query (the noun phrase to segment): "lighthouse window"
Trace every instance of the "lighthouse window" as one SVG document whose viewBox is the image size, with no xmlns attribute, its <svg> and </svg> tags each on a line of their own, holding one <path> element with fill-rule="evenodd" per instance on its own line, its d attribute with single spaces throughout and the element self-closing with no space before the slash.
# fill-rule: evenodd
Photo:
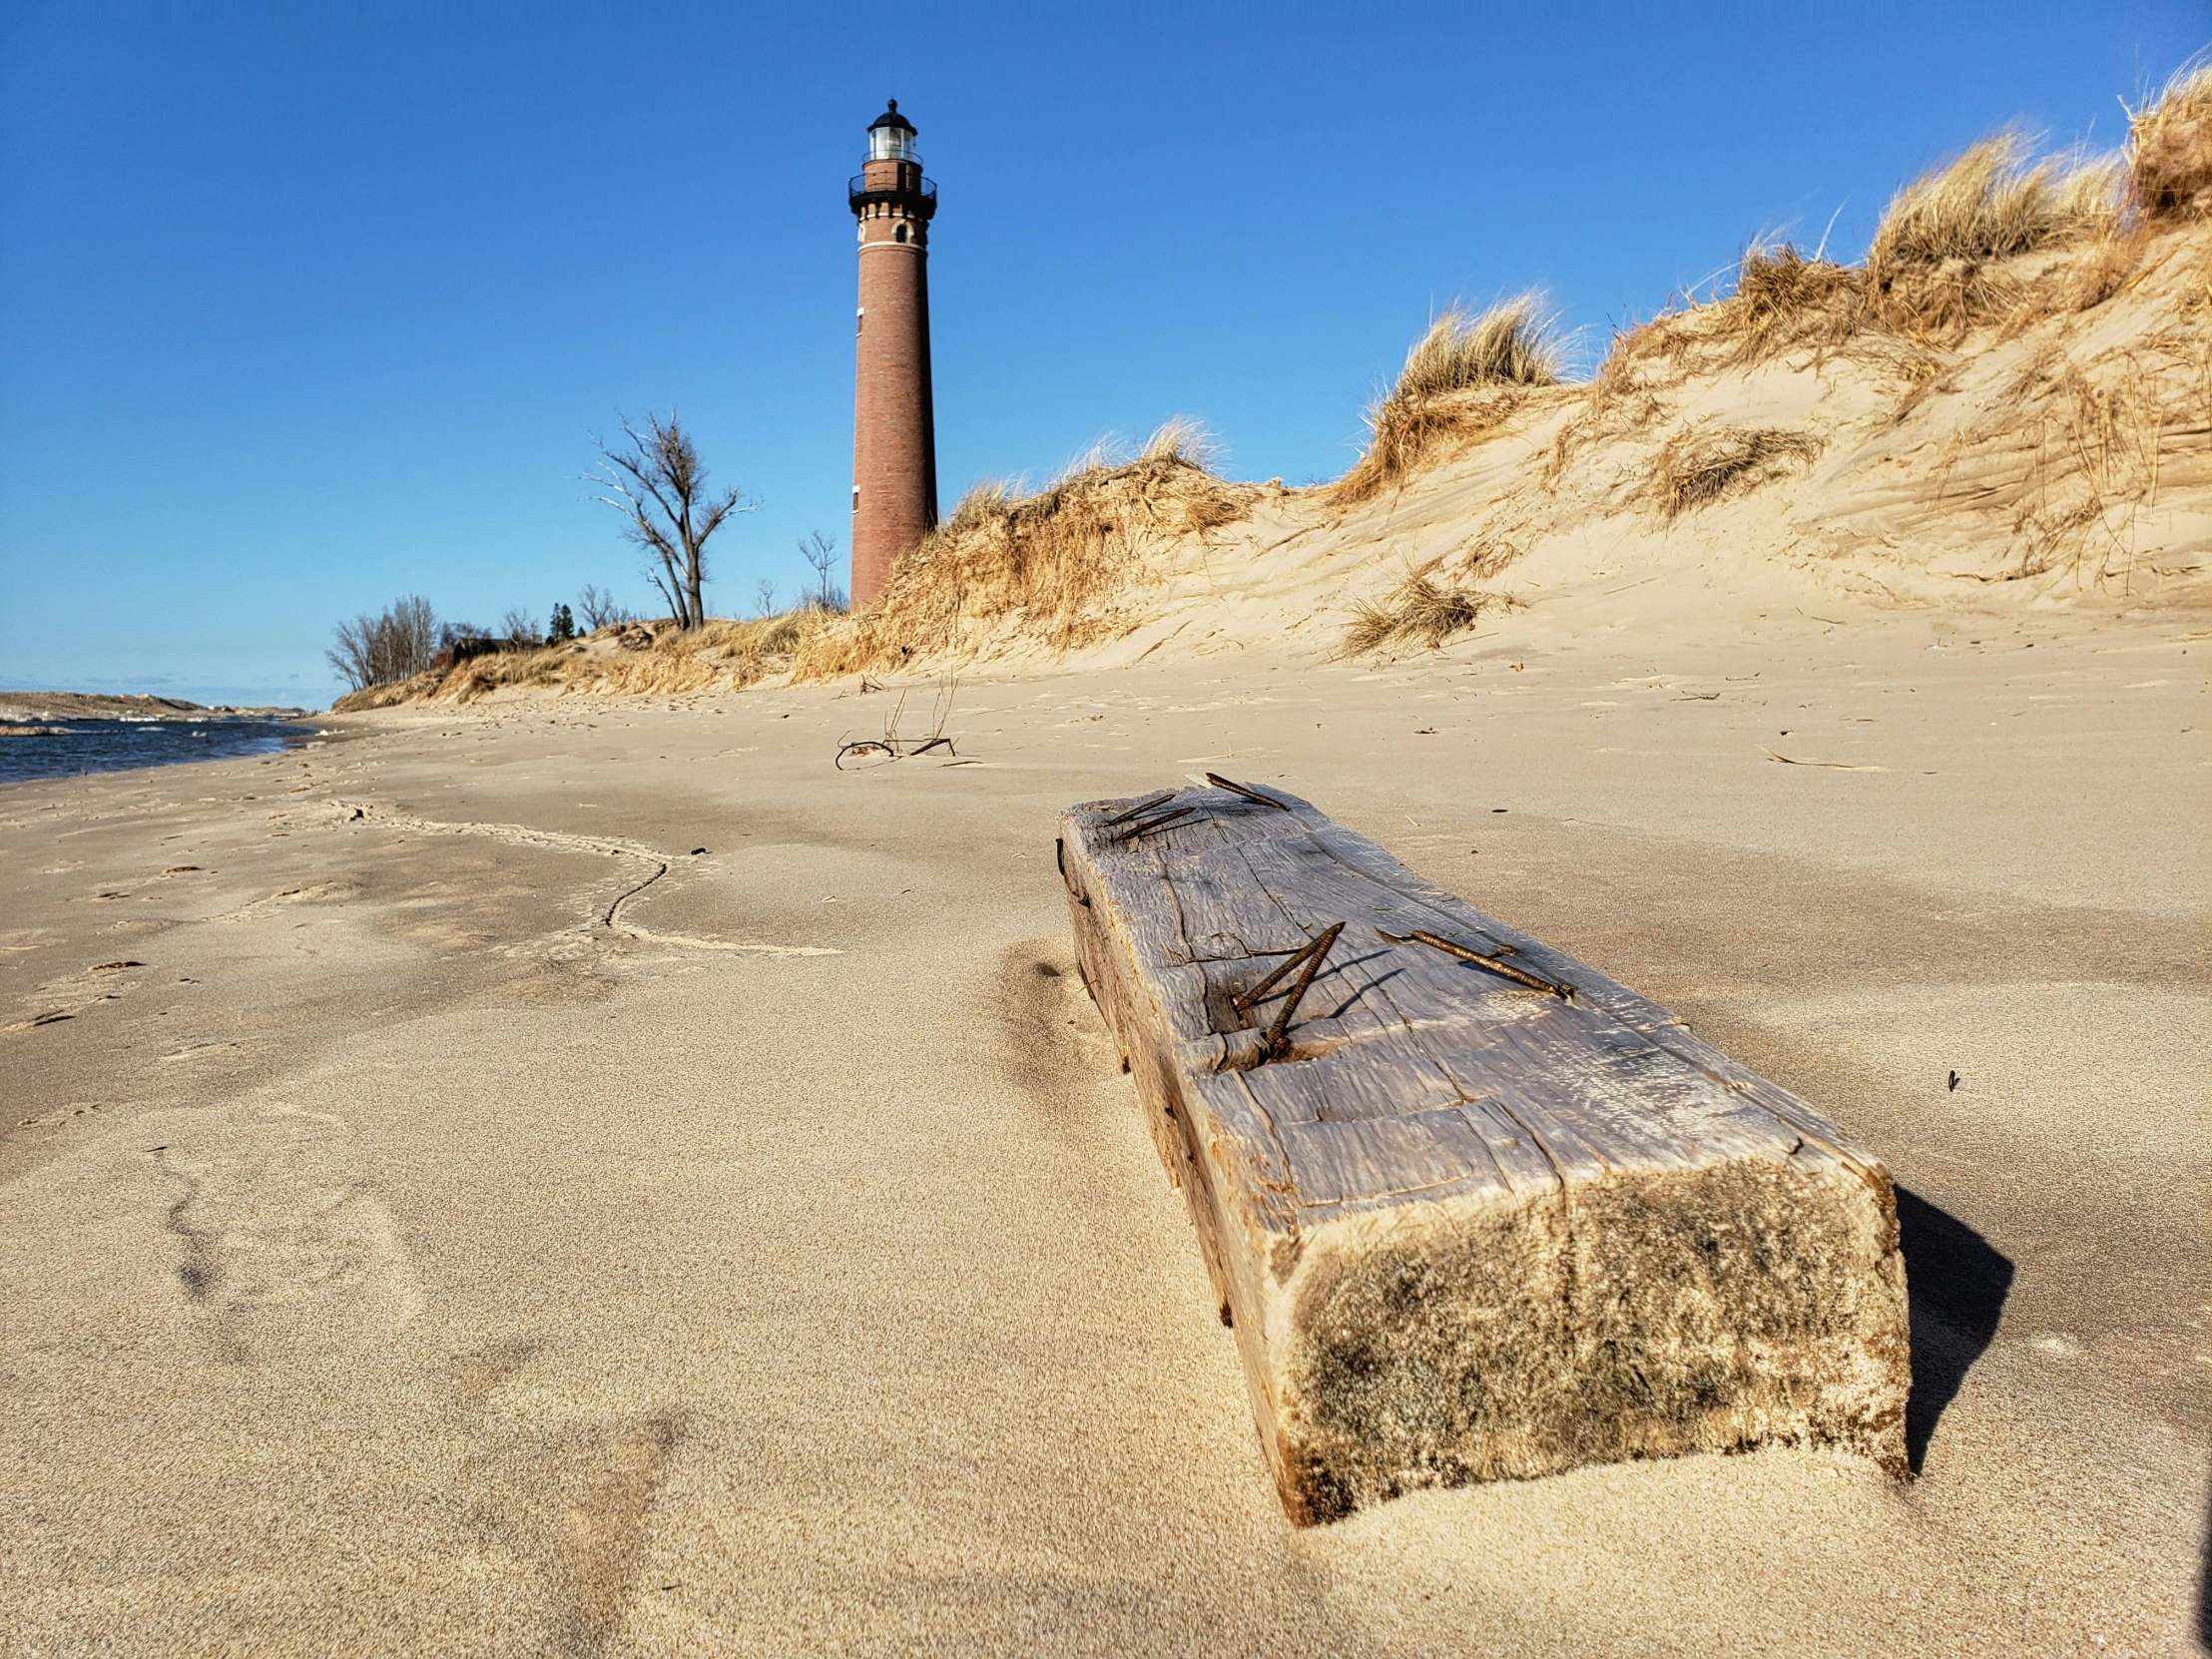
<svg viewBox="0 0 2212 1659">
<path fill-rule="evenodd" d="M 911 130 L 892 127 L 879 127 L 869 130 L 869 160 L 892 160 L 906 162 L 918 162 Z"/>
<path fill-rule="evenodd" d="M 902 223 L 896 227 L 894 234 L 894 240 L 899 243 L 904 243 L 907 239 L 907 226 Z"/>
</svg>

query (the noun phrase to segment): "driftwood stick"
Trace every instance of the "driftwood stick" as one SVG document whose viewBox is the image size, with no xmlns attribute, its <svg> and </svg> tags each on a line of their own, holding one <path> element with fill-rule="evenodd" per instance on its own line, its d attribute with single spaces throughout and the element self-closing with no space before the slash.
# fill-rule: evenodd
<svg viewBox="0 0 2212 1659">
<path fill-rule="evenodd" d="M 836 755 L 834 763 L 837 770 L 843 770 L 846 758 L 860 756 L 872 752 L 879 752 L 895 760 L 897 752 L 879 740 L 868 739 L 848 742 L 841 745 Z"/>
</svg>

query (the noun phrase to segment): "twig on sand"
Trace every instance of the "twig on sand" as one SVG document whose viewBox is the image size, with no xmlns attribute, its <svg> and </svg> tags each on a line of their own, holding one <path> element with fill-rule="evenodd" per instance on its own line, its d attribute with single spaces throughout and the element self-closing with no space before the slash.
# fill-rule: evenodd
<svg viewBox="0 0 2212 1659">
<path fill-rule="evenodd" d="M 1890 769 L 1877 765 L 1855 764 L 1796 759 L 1785 756 L 1761 746 L 1762 753 L 1770 759 L 1781 764 L 1853 772 L 1885 772 Z"/>
<path fill-rule="evenodd" d="M 908 695 L 904 688 L 886 720 L 881 739 L 841 740 L 834 762 L 837 770 L 846 770 L 846 760 L 877 753 L 888 760 L 917 757 L 939 749 L 956 758 L 957 752 L 952 739 L 943 730 L 959 685 L 956 674 L 947 673 L 939 682 L 933 706 L 931 730 L 925 738 L 907 737 L 898 732 Z M 862 690 L 881 689 L 863 679 Z"/>
<path fill-rule="evenodd" d="M 947 670 L 940 678 L 932 705 L 932 718 L 928 742 L 913 753 L 923 753 L 941 743 L 950 748 L 950 742 L 942 736 L 960 683 L 956 671 Z"/>
<path fill-rule="evenodd" d="M 837 770 L 846 770 L 845 761 L 874 753 L 891 760 L 914 757 L 940 748 L 956 756 L 951 739 L 942 736 L 921 740 L 899 737 L 894 734 L 881 739 L 852 740 L 840 743 L 835 759 Z"/>
</svg>

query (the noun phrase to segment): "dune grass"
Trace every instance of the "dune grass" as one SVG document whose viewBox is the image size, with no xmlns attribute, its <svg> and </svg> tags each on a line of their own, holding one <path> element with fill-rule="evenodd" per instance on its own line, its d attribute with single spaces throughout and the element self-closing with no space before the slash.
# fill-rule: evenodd
<svg viewBox="0 0 2212 1659">
<path fill-rule="evenodd" d="M 968 491 L 945 521 L 894 567 L 888 589 L 876 607 L 848 618 L 826 621 L 803 639 L 794 661 L 797 678 L 820 679 L 886 669 L 968 649 L 996 630 L 1010 625 L 1057 654 L 1095 644 L 1132 625 L 1124 602 L 1152 550 L 1241 520 L 1262 492 L 1255 486 L 1227 484 L 1211 471 L 1215 446 L 1197 423 L 1179 419 L 1166 423 L 1132 453 L 1102 442 L 1032 495 L 1009 480 L 987 480 Z"/>
<path fill-rule="evenodd" d="M 1914 270 L 1931 270 L 1951 262 L 1980 265 L 2085 240 L 2109 230 L 2117 217 L 2121 169 L 2117 157 L 2034 156 L 2025 136 L 2009 130 L 1980 141 L 1951 162 L 1910 183 L 1894 197 L 1869 248 L 1865 266 L 1878 280 Z"/>
<path fill-rule="evenodd" d="M 1553 317 L 1536 293 L 1528 292 L 1503 300 L 1476 316 L 1455 307 L 1437 318 L 1412 346 L 1391 389 L 1367 411 L 1372 438 L 1364 455 L 1334 487 L 1341 500 L 1364 500 L 1420 465 L 1442 441 L 1485 431 L 1510 413 L 1520 390 L 1559 383 L 1565 351 Z"/>
<path fill-rule="evenodd" d="M 1473 627 L 1486 607 L 1494 603 L 1496 597 L 1450 586 L 1436 579 L 1437 560 L 1410 573 L 1398 586 L 1380 599 L 1362 600 L 1353 605 L 1353 620 L 1345 634 L 1340 654 L 1347 657 L 1375 656 L 1396 648 L 1433 649 Z"/>
<path fill-rule="evenodd" d="M 656 694 L 742 689 L 783 671 L 805 680 L 899 668 L 925 657 L 960 652 L 973 634 L 1010 621 L 1059 652 L 1108 638 L 1122 621 L 1115 602 L 1142 570 L 1148 550 L 1242 519 L 1261 489 L 1226 483 L 1211 472 L 1214 442 L 1195 421 L 1169 421 L 1133 450 L 1102 441 L 1034 495 L 1005 480 L 987 480 L 969 491 L 946 520 L 895 567 L 883 602 L 858 616 L 808 608 L 750 622 L 715 618 L 688 632 L 670 622 L 621 624 L 559 647 L 494 652 L 352 696 L 337 706 L 342 712 L 422 701 L 468 703 L 506 688 L 537 688 L 577 693 Z"/>
<path fill-rule="evenodd" d="M 1722 427 L 1679 431 L 1664 444 L 1655 458 L 1649 488 L 1649 497 L 1665 521 L 1753 488 L 1779 475 L 1790 463 L 1810 461 L 1819 453 L 1819 442 L 1806 433 L 1772 428 Z"/>
<path fill-rule="evenodd" d="M 1620 336 L 1607 363 L 1659 356 L 1677 361 L 1718 348 L 1723 363 L 1752 364 L 1793 349 L 1901 342 L 1914 349 L 1954 345 L 1973 327 L 1994 323 L 2016 327 L 2044 315 L 2088 308 L 2116 292 L 2134 267 L 2138 252 L 2121 238 L 2137 190 L 2131 163 L 2117 156 L 2036 153 L 2027 136 L 2007 129 L 1900 188 L 1879 223 L 1863 263 L 1852 267 L 1765 237 L 1747 247 L 1725 296 L 1661 316 Z M 2181 114 L 2162 115 L 2180 92 L 2137 117 L 2138 129 L 2158 132 L 2159 166 L 2186 180 L 2195 130 Z"/>
<path fill-rule="evenodd" d="M 827 620 L 825 612 L 801 610 L 756 620 L 709 619 L 693 630 L 682 630 L 672 622 L 613 624 L 581 640 L 539 648 L 497 651 L 426 671 L 408 680 L 355 693 L 334 706 L 339 713 L 423 701 L 469 703 L 506 688 L 531 688 L 572 693 L 652 695 L 745 688 L 787 667 L 805 638 Z"/>
<path fill-rule="evenodd" d="M 2173 75 L 2159 96 L 2139 112 L 2132 112 L 2126 156 L 2128 197 L 2131 208 L 2141 222 L 2201 221 L 2212 217 L 2212 57 L 2201 56 Z"/>
<path fill-rule="evenodd" d="M 1552 384 L 1559 378 L 1560 352 L 1548 317 L 1534 293 L 1525 293 L 1497 303 L 1476 317 L 1454 308 L 1436 319 L 1410 350 L 1390 395 L 1405 402 L 1420 402 L 1448 393 L 1493 384 Z"/>
</svg>

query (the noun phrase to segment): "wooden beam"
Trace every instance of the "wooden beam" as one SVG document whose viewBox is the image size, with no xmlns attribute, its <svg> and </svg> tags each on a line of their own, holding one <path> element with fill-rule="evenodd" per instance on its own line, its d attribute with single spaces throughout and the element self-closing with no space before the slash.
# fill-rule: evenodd
<svg viewBox="0 0 2212 1659">
<path fill-rule="evenodd" d="M 1904 1272 L 1889 1172 L 1793 1095 L 1724 1057 L 1664 1008 L 1436 888 L 1303 801 L 1224 782 L 1144 803 L 1093 802 L 1063 815 L 1060 859 L 1083 977 L 1120 1042 L 1169 1177 L 1185 1192 L 1225 1320 L 1235 1327 L 1262 1440 L 1287 1512 L 1300 1524 L 1328 1519 L 1416 1487 L 1549 1473 L 1582 1463 L 1779 1443 L 1843 1445 L 1904 1476 L 1909 1345 Z"/>
</svg>

